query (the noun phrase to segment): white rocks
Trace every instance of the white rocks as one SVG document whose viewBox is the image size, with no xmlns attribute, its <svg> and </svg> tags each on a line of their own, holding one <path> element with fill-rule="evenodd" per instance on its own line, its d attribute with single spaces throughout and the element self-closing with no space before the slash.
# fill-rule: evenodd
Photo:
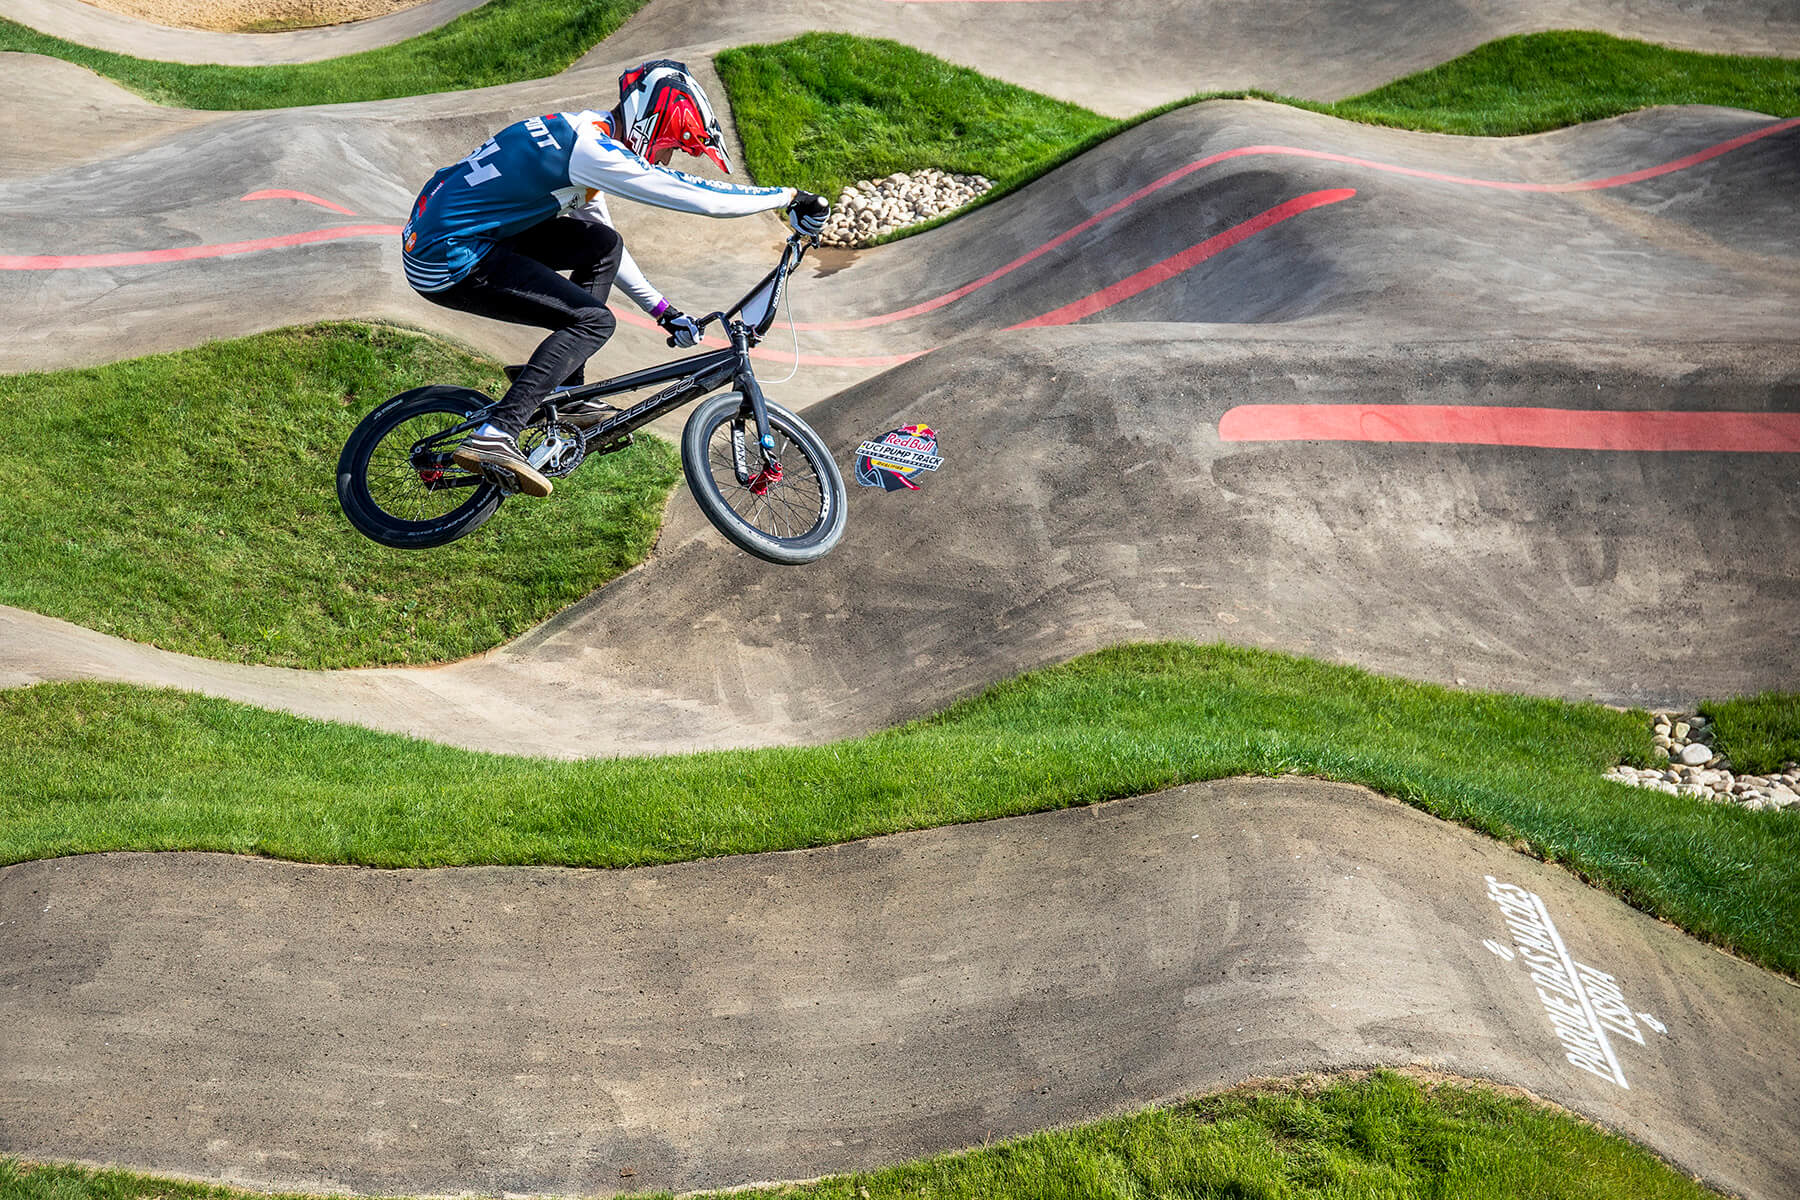
<svg viewBox="0 0 1800 1200">
<path fill-rule="evenodd" d="M 994 185 L 980 175 L 954 175 L 934 169 L 910 173 L 897 172 L 881 180 L 862 181 L 844 188 L 820 238 L 823 246 L 850 247 L 865 245 L 908 226 L 926 221 L 967 205 Z"/>
<path fill-rule="evenodd" d="M 1653 768 L 1617 767 L 1605 773 L 1607 779 L 1637 787 L 1721 803 L 1732 803 L 1754 811 L 1791 811 L 1800 817 L 1800 764 L 1786 763 L 1780 771 L 1763 777 L 1733 773 L 1729 761 L 1718 755 L 1711 744 L 1713 733 L 1710 721 L 1701 716 L 1654 714 L 1654 756 L 1670 765 Z"/>
</svg>

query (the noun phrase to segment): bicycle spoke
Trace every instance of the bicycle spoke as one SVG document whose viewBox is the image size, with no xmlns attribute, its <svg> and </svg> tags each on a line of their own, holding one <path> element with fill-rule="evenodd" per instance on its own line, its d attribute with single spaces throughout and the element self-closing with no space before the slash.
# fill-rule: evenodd
<svg viewBox="0 0 1800 1200">
<path fill-rule="evenodd" d="M 425 439 L 436 437 L 463 422 L 459 414 L 443 412 L 423 414 L 391 428 L 371 453 L 365 476 L 370 498 L 379 509 L 400 520 L 415 523 L 440 519 L 470 502 L 473 494 L 466 488 L 430 488 L 412 459 L 413 447 Z M 439 479 L 466 479 L 470 473 L 446 463 L 436 469 L 442 472 Z M 441 453 L 448 447 L 433 447 L 434 454 Z"/>
<path fill-rule="evenodd" d="M 780 461 L 787 472 L 781 480 L 768 481 L 760 494 L 738 480 L 728 426 L 722 425 L 708 449 L 709 466 L 720 494 L 730 508 L 751 525 L 780 540 L 795 540 L 811 533 L 819 523 L 825 495 L 824 485 L 802 447 L 783 431 L 776 428 L 776 451 L 764 460 Z"/>
</svg>

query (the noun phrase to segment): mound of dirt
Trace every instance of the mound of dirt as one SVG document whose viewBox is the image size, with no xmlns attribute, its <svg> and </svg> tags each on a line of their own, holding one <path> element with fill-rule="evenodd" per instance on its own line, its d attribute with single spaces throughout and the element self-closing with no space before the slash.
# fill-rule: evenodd
<svg viewBox="0 0 1800 1200">
<path fill-rule="evenodd" d="M 268 32 L 325 26 L 378 17 L 417 6 L 423 0 L 95 0 L 95 7 L 169 26 L 227 32 Z"/>
</svg>

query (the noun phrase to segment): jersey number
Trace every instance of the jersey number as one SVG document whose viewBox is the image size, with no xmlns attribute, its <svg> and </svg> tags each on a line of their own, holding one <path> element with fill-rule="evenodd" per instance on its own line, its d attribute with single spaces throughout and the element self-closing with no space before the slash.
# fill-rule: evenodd
<svg viewBox="0 0 1800 1200">
<path fill-rule="evenodd" d="M 491 179 L 499 177 L 501 173 L 498 167 L 492 164 L 484 164 L 480 160 L 499 151 L 497 140 L 489 139 L 486 143 L 470 155 L 464 160 L 471 168 L 464 178 L 466 184 L 472 187 Z"/>
</svg>

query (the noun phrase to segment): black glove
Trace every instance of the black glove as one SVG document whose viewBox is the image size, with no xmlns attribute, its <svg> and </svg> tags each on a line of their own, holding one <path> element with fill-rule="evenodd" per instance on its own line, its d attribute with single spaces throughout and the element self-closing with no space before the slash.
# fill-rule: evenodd
<svg viewBox="0 0 1800 1200">
<path fill-rule="evenodd" d="M 787 208 L 788 223 L 795 231 L 813 237 L 819 236 L 824 229 L 830 210 L 830 205 L 822 196 L 797 189 L 795 197 Z"/>
<path fill-rule="evenodd" d="M 668 305 L 656 319 L 661 327 L 669 336 L 669 344 L 682 348 L 689 348 L 701 342 L 702 334 L 698 324 L 672 305 Z"/>
</svg>

